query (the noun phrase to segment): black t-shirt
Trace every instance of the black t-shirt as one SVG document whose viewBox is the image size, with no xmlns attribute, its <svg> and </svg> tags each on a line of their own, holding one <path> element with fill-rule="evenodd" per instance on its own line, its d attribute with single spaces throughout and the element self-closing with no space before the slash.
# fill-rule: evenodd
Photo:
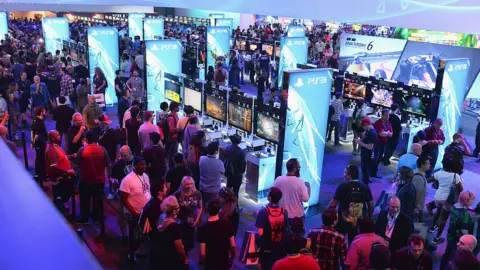
<svg viewBox="0 0 480 270">
<path fill-rule="evenodd" d="M 112 178 L 116 179 L 120 182 L 124 179 L 126 175 L 133 171 L 133 160 L 134 162 L 133 158 L 132 161 L 128 162 L 122 159 L 120 159 L 116 161 L 112 167 L 111 179 Z"/>
<path fill-rule="evenodd" d="M 159 145 L 153 145 L 148 147 L 143 150 L 142 155 L 146 162 L 148 167 L 147 171 L 151 181 L 154 179 L 156 180 L 163 179 L 165 175 L 166 169 L 168 162 L 168 156 L 165 148 Z"/>
<path fill-rule="evenodd" d="M 67 105 L 62 105 L 53 109 L 53 118 L 56 122 L 56 130 L 60 132 L 67 132 L 71 125 L 71 120 L 74 113 L 74 112 L 73 108 L 72 108 Z"/>
<path fill-rule="evenodd" d="M 68 130 L 67 135 L 66 133 L 67 139 L 67 154 L 70 155 L 77 153 L 78 151 L 83 145 L 84 134 L 82 134 L 80 138 L 77 142 L 78 143 L 73 143 L 73 140 L 75 136 L 76 136 L 80 129 L 80 127 L 75 126 L 71 126 Z"/>
<path fill-rule="evenodd" d="M 362 140 L 363 143 L 366 144 L 375 144 L 375 143 L 377 140 L 377 133 L 373 127 L 370 130 L 366 131 L 364 138 Z M 373 149 L 371 150 L 366 149 L 368 148 L 362 147 L 361 148 L 361 156 L 367 157 L 367 158 L 371 156 L 372 154 Z"/>
<path fill-rule="evenodd" d="M 234 235 L 232 226 L 230 222 L 226 220 L 216 220 L 218 221 L 209 222 L 199 227 L 197 237 L 197 242 L 206 244 L 206 248 L 205 269 L 218 270 L 229 269 L 230 264 L 229 261 L 230 239 Z"/>
<path fill-rule="evenodd" d="M 118 77 L 116 77 L 115 80 L 115 86 L 118 86 L 122 92 L 125 88 L 125 83 Z M 121 92 L 119 93 L 115 87 L 115 92 L 117 96 L 117 97 L 121 97 Z"/>
<path fill-rule="evenodd" d="M 399 117 L 395 114 L 391 113 L 389 117 L 389 120 L 392 126 L 392 138 L 398 138 L 402 130 L 401 121 Z"/>
<path fill-rule="evenodd" d="M 109 156 L 110 160 L 115 160 L 116 158 L 117 145 L 119 144 L 119 139 L 115 130 L 111 128 L 106 128 L 108 129 L 104 130 L 99 138 L 99 139 L 98 143 L 106 149 Z"/>
<path fill-rule="evenodd" d="M 367 203 L 373 200 L 372 194 L 370 188 L 366 185 L 358 181 L 354 181 L 344 182 L 339 185 L 336 190 L 333 198 L 339 202 L 339 214 L 347 212 L 349 207 L 350 200 L 349 195 L 355 190 L 359 190 L 361 197 L 357 202 L 362 201 L 364 205 L 363 213 L 364 217 L 368 214 Z"/>
<path fill-rule="evenodd" d="M 155 238 L 156 240 L 156 245 L 158 250 L 159 260 L 158 260 L 161 264 L 161 269 L 169 270 L 173 270 L 182 269 L 181 267 L 184 265 L 180 256 L 176 249 L 174 242 L 182 239 L 182 233 L 180 225 L 176 223 L 172 223 L 162 230 L 161 228 L 157 233 Z"/>
<path fill-rule="evenodd" d="M 48 90 L 54 97 L 55 95 L 55 97 L 60 95 L 60 89 L 61 91 L 60 84 L 60 77 L 54 74 L 49 74 L 46 78 L 46 82 Z"/>
<path fill-rule="evenodd" d="M 179 187 L 184 176 L 192 176 L 192 175 L 191 171 L 187 168 L 183 166 L 179 167 L 174 167 L 168 170 L 165 181 L 169 183 L 170 183 L 169 195 L 173 194 L 174 192 L 178 190 Z"/>
<path fill-rule="evenodd" d="M 37 143 L 41 143 L 46 144 L 47 138 L 47 132 L 44 120 L 37 117 L 35 117 L 32 122 L 31 131 L 33 132 L 33 136 L 38 135 L 39 137 L 36 142 Z"/>
</svg>

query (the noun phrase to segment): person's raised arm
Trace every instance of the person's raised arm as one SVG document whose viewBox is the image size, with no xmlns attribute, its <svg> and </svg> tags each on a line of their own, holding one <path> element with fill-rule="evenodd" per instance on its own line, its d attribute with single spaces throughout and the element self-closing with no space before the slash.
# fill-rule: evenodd
<svg viewBox="0 0 480 270">
<path fill-rule="evenodd" d="M 77 133 L 72 140 L 73 143 L 77 143 L 80 139 L 82 137 L 84 130 L 85 132 L 86 127 L 83 125 L 82 125 Z"/>
</svg>

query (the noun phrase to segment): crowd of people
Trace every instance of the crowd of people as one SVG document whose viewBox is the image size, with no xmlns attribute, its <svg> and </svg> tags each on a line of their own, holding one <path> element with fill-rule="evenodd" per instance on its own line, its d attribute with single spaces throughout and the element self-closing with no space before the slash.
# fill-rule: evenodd
<svg viewBox="0 0 480 270">
<path fill-rule="evenodd" d="M 142 47 L 143 43 L 137 38 L 121 37 L 120 42 L 122 58 L 115 82 L 118 104 L 118 128 L 113 128 L 113 123 L 90 93 L 105 93 L 107 82 L 101 69 L 96 67 L 92 82 L 83 60 L 74 67 L 67 51 L 46 52 L 42 43 L 40 21 L 23 21 L 12 22 L 12 31 L 2 42 L 0 89 L 0 136 L 16 154 L 15 144 L 7 139 L 6 121 L 11 120 L 12 140 L 17 140 L 20 126 L 31 128 L 31 144 L 35 151 L 35 175 L 40 182 L 51 182 L 54 204 L 64 213 L 75 188 L 78 192 L 80 205 L 79 225 L 103 220 L 103 197 L 108 187 L 108 199 L 117 200 L 122 213 L 118 213 L 117 222 L 123 238 L 143 239 L 148 235 L 149 241 L 135 241 L 138 257 L 148 249 L 150 269 L 187 269 L 195 242 L 199 243 L 199 262 L 209 269 L 229 269 L 237 258 L 235 238 L 238 234 L 241 209 L 237 202 L 246 167 L 245 152 L 240 147 L 241 138 L 237 135 L 230 136 L 231 145 L 226 148 L 223 160 L 219 159 L 219 142 L 206 142 L 206 136 L 192 107 L 185 105 L 183 118 L 178 116 L 179 104 L 162 102 L 156 118 L 152 112 L 143 112 L 141 107 L 145 94 Z M 291 158 L 286 164 L 287 174 L 276 179 L 268 194 L 268 204 L 256 213 L 256 240 L 262 269 L 433 269 L 433 259 L 428 249 L 445 240 L 440 237 L 448 222 L 447 247 L 441 261 L 441 269 L 476 269 L 478 250 L 470 208 L 476 198 L 472 192 L 463 189 L 463 156 L 471 153 L 461 133 L 454 135 L 452 144 L 447 147 L 442 161 L 443 169 L 432 173 L 438 158 L 438 147 L 445 142 L 440 118 L 430 127 L 415 136 L 411 151 L 400 158 L 395 179 L 395 193 L 383 195 L 380 214 L 372 221 L 375 206 L 369 184 L 377 175 L 379 163 L 388 166 L 399 141 L 399 120 L 395 113 L 396 107 L 383 111 L 381 119 L 372 124 L 359 101 L 354 113 L 354 154 L 361 155 L 361 166 L 349 165 L 344 170 L 344 182 L 339 185 L 322 217 L 323 226 L 306 232 L 303 203 L 309 200 L 311 193 L 310 184 L 302 179 L 300 161 Z M 235 51 L 231 51 L 229 71 L 234 70 L 239 77 L 231 80 L 221 63 L 206 74 L 210 81 L 222 86 L 227 76 L 234 85 L 241 82 L 243 69 L 260 88 L 269 86 L 270 62 L 265 52 L 259 52 L 243 65 Z M 321 25 L 310 33 L 310 54 L 319 59 L 319 66 L 324 65 L 323 56 L 331 54 L 325 64 L 333 68 L 340 34 L 331 34 Z M 437 190 L 433 202 L 427 203 L 427 212 L 435 216 L 429 231 L 436 234 L 431 242 L 415 233 L 414 222 L 423 222 L 427 183 L 433 183 Z M 281 29 L 268 25 L 264 27 L 253 26 L 246 30 L 235 30 L 235 35 L 245 34 L 273 41 L 284 33 Z M 344 110 L 338 94 L 333 101 L 328 141 L 335 130 L 334 144 L 339 144 L 339 111 Z M 71 26 L 76 41 L 84 41 L 86 25 L 79 23 Z M 178 25 L 169 25 L 165 31 L 172 37 L 189 38 Z M 47 130 L 46 120 L 51 117 L 55 123 L 55 129 Z M 134 231 L 135 235 L 127 235 L 127 226 L 140 227 Z M 196 34 L 205 30 L 198 26 Z M 479 206 L 473 211 L 480 212 Z"/>
</svg>

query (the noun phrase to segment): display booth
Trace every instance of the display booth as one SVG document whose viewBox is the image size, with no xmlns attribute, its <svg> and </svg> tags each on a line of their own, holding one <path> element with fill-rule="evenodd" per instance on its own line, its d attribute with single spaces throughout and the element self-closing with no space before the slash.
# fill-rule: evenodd
<svg viewBox="0 0 480 270">
<path fill-rule="evenodd" d="M 182 49 L 181 42 L 177 40 L 171 39 L 169 40 L 149 40 L 145 41 L 145 58 L 147 105 L 147 110 L 155 112 L 155 113 L 160 110 L 160 103 L 166 100 L 166 90 L 165 73 L 171 74 L 177 76 L 181 75 Z"/>
<path fill-rule="evenodd" d="M 278 87 L 280 88 L 282 85 L 283 75 L 282 77 L 283 71 L 293 70 L 297 69 L 297 64 L 306 64 L 308 57 L 308 41 L 306 37 L 282 37 L 280 43 L 280 53 L 279 68 Z"/>
<path fill-rule="evenodd" d="M 5 39 L 5 35 L 8 34 L 8 16 L 6 12 L 0 12 L 0 41 Z"/>
<path fill-rule="evenodd" d="M 63 41 L 70 41 L 70 34 L 68 22 L 67 18 L 42 18 L 42 24 L 43 36 L 45 44 L 45 48 L 46 52 L 50 52 L 55 55 L 56 50 L 63 50 Z"/>
<path fill-rule="evenodd" d="M 88 27 L 88 54 L 90 77 L 92 84 L 92 93 L 94 93 L 93 88 L 94 85 L 93 80 L 95 68 L 99 68 L 103 73 L 108 85 L 105 94 L 105 102 L 107 106 L 113 105 L 117 100 L 115 86 L 115 77 L 116 79 L 115 71 L 119 69 L 119 51 L 118 32 L 116 27 Z"/>
<path fill-rule="evenodd" d="M 144 40 L 160 40 L 160 39 L 164 38 L 164 18 L 144 18 L 143 23 L 143 28 Z"/>
<path fill-rule="evenodd" d="M 143 27 L 143 19 L 145 18 L 145 14 L 143 13 L 129 13 L 128 16 L 128 34 L 131 39 L 134 40 L 135 36 L 139 36 L 141 41 L 144 39 Z"/>
<path fill-rule="evenodd" d="M 223 26 L 217 27 L 210 26 L 212 27 L 207 27 L 207 49 L 206 66 L 212 66 L 215 70 L 217 62 L 222 62 L 225 69 L 228 67 L 229 56 L 230 42 L 230 34 L 229 27 Z M 225 79 L 228 80 L 228 78 Z"/>
</svg>

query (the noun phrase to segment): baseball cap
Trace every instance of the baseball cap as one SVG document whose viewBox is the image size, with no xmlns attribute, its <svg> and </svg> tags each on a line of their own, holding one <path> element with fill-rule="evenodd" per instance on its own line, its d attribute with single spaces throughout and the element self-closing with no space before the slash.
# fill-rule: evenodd
<svg viewBox="0 0 480 270">
<path fill-rule="evenodd" d="M 109 119 L 108 115 L 104 114 L 103 114 L 99 116 L 98 119 L 99 121 L 104 122 L 108 124 L 112 123 L 111 122 Z"/>
<path fill-rule="evenodd" d="M 372 124 L 371 123 L 370 119 L 367 117 L 366 117 L 362 119 L 361 122 L 361 126 L 368 125 Z"/>
</svg>

